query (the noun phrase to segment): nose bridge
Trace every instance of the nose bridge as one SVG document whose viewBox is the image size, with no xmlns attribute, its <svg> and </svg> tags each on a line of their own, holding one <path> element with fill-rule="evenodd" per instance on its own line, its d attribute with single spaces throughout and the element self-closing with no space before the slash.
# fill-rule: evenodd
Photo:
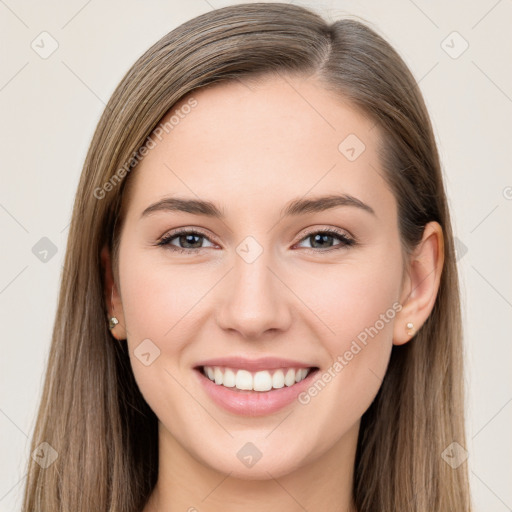
<svg viewBox="0 0 512 512">
<path fill-rule="evenodd" d="M 256 338 L 268 330 L 284 329 L 288 327 L 291 317 L 285 287 L 269 268 L 274 268 L 270 251 L 257 246 L 254 240 L 248 240 L 244 241 L 237 247 L 232 270 L 225 281 L 217 317 L 221 328 L 237 330 L 244 338 Z"/>
</svg>

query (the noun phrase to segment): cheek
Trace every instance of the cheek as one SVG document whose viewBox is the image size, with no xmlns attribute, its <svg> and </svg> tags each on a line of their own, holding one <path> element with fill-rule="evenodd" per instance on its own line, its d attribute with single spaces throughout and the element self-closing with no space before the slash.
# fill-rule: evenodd
<svg viewBox="0 0 512 512">
<path fill-rule="evenodd" d="M 169 265 L 161 255 L 157 259 L 153 251 L 132 251 L 126 250 L 120 260 L 121 289 L 124 319 L 127 331 L 129 352 L 134 376 L 145 399 L 154 411 L 159 411 L 163 404 L 168 408 L 174 408 L 182 399 L 183 393 L 177 381 L 183 382 L 183 375 L 189 370 L 184 366 L 184 361 L 190 360 L 183 356 L 194 346 L 194 339 L 197 335 L 203 309 L 201 305 L 208 301 L 208 292 L 214 287 L 219 275 L 207 264 L 189 265 Z M 150 355 L 140 358 L 143 353 Z M 145 365 L 148 359 L 151 364 Z"/>
<path fill-rule="evenodd" d="M 180 340 L 185 338 L 186 326 L 190 327 L 191 320 L 194 316 L 194 307 L 214 284 L 212 271 L 194 269 L 187 266 L 167 265 L 149 251 L 146 253 L 127 255 L 120 265 L 123 310 L 129 337 L 132 343 L 145 338 L 155 339 L 166 345 L 166 351 L 170 347 L 174 350 L 180 350 Z"/>
<path fill-rule="evenodd" d="M 398 303 L 400 276 L 399 259 L 393 268 L 371 261 L 366 264 L 351 262 L 341 265 L 329 265 L 310 273 L 304 281 L 297 280 L 294 288 L 324 325 L 323 343 L 333 357 L 349 349 L 352 340 L 357 339 L 364 343 L 365 337 L 377 338 L 386 343 L 390 343 L 394 319 L 400 307 Z"/>
<path fill-rule="evenodd" d="M 323 419 L 347 426 L 357 420 L 369 406 L 380 388 L 391 353 L 395 318 L 402 306 L 398 303 L 401 272 L 399 253 L 392 259 L 397 264 L 389 265 L 376 258 L 363 265 L 349 264 L 342 266 L 327 266 L 318 274 L 315 287 L 310 279 L 301 289 L 302 295 L 326 327 L 322 328 L 321 342 L 331 361 L 320 373 L 318 378 L 302 397 L 301 402 L 305 405 L 311 403 L 328 416 Z"/>
<path fill-rule="evenodd" d="M 132 257 L 126 260 L 121 282 L 123 309 L 127 331 L 130 360 L 135 380 L 142 395 L 159 420 L 168 425 L 172 425 L 174 432 L 181 432 L 184 438 L 188 424 L 204 421 L 199 408 L 190 407 L 190 396 L 182 390 L 186 383 L 181 365 L 182 356 L 193 340 L 197 318 L 193 314 L 201 309 L 195 307 L 207 290 L 207 281 L 212 286 L 211 278 L 206 280 L 195 273 L 164 266 L 157 266 L 144 255 Z"/>
<path fill-rule="evenodd" d="M 339 333 L 342 340 L 359 340 L 363 345 L 368 336 L 381 342 L 387 344 L 391 342 L 391 336 L 396 309 L 398 294 L 398 290 L 395 279 L 388 274 L 384 275 L 368 272 L 357 279 L 358 275 L 350 276 L 345 282 L 345 286 L 339 290 L 339 298 L 336 305 L 339 313 L 333 317 L 334 323 L 334 330 Z"/>
</svg>

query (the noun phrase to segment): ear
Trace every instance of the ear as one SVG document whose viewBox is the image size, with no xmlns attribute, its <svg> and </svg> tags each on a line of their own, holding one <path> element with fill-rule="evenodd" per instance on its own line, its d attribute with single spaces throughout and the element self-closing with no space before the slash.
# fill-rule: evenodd
<svg viewBox="0 0 512 512">
<path fill-rule="evenodd" d="M 402 345 L 409 341 L 425 322 L 429 316 L 434 306 L 438 291 L 444 263 L 444 241 L 442 227 L 436 222 L 430 222 L 425 226 L 422 239 L 411 256 L 406 270 L 407 274 L 402 287 L 400 301 L 402 308 L 396 317 L 394 328 L 393 344 Z M 408 322 L 414 325 L 413 330 L 407 327 Z"/>
<path fill-rule="evenodd" d="M 109 321 L 111 317 L 116 317 L 119 323 L 111 330 L 112 335 L 118 340 L 122 340 L 126 339 L 126 332 L 124 316 L 119 289 L 115 282 L 112 269 L 112 262 L 110 253 L 108 246 L 104 246 L 101 252 L 101 262 L 104 281 L 104 289 L 105 303 L 107 307 L 108 317 L 107 321 Z"/>
</svg>

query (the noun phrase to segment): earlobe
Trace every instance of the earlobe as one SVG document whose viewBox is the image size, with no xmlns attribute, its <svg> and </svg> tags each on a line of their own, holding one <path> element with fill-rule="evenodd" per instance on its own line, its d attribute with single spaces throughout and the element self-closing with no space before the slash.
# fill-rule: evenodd
<svg viewBox="0 0 512 512">
<path fill-rule="evenodd" d="M 104 246 L 101 251 L 101 263 L 103 275 L 105 304 L 107 308 L 107 321 L 111 332 L 114 337 L 119 340 L 126 339 L 126 333 L 121 298 L 113 276 L 111 255 L 108 247 Z"/>
<path fill-rule="evenodd" d="M 434 306 L 439 288 L 444 261 L 444 241 L 442 227 L 435 221 L 426 224 L 422 239 L 412 254 L 408 263 L 407 277 L 404 281 L 404 285 L 402 289 L 402 309 L 396 318 L 393 340 L 394 345 L 401 345 L 411 340 L 429 316 Z"/>
</svg>

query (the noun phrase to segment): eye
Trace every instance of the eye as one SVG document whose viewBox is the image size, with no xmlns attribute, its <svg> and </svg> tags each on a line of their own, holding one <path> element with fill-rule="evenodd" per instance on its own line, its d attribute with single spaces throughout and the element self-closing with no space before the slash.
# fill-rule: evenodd
<svg viewBox="0 0 512 512">
<path fill-rule="evenodd" d="M 355 240 L 342 232 L 334 229 L 329 229 L 327 230 L 313 231 L 307 234 L 301 241 L 309 240 L 311 243 L 311 250 L 320 249 L 320 252 L 326 252 L 341 249 L 345 247 L 352 246 L 356 244 Z M 332 239 L 337 239 L 341 242 L 332 246 Z"/>
<path fill-rule="evenodd" d="M 164 246 L 171 250 L 186 253 L 205 248 L 201 246 L 202 240 L 204 239 L 209 240 L 202 232 L 191 230 L 179 230 L 166 235 L 156 244 L 159 246 Z M 171 242 L 176 239 L 181 246 L 177 246 Z"/>
<path fill-rule="evenodd" d="M 356 241 L 343 232 L 331 228 L 327 230 L 313 231 L 307 234 L 301 241 L 311 240 L 313 245 L 310 248 L 306 247 L 314 252 L 326 252 L 356 245 Z M 210 240 L 202 233 L 195 230 L 185 230 L 185 229 L 169 233 L 162 238 L 156 245 L 163 246 L 170 250 L 185 253 L 192 253 L 205 248 L 201 245 L 204 240 Z M 332 245 L 332 239 L 338 239 L 340 243 Z M 181 245 L 178 246 L 173 243 L 174 239 Z"/>
</svg>

